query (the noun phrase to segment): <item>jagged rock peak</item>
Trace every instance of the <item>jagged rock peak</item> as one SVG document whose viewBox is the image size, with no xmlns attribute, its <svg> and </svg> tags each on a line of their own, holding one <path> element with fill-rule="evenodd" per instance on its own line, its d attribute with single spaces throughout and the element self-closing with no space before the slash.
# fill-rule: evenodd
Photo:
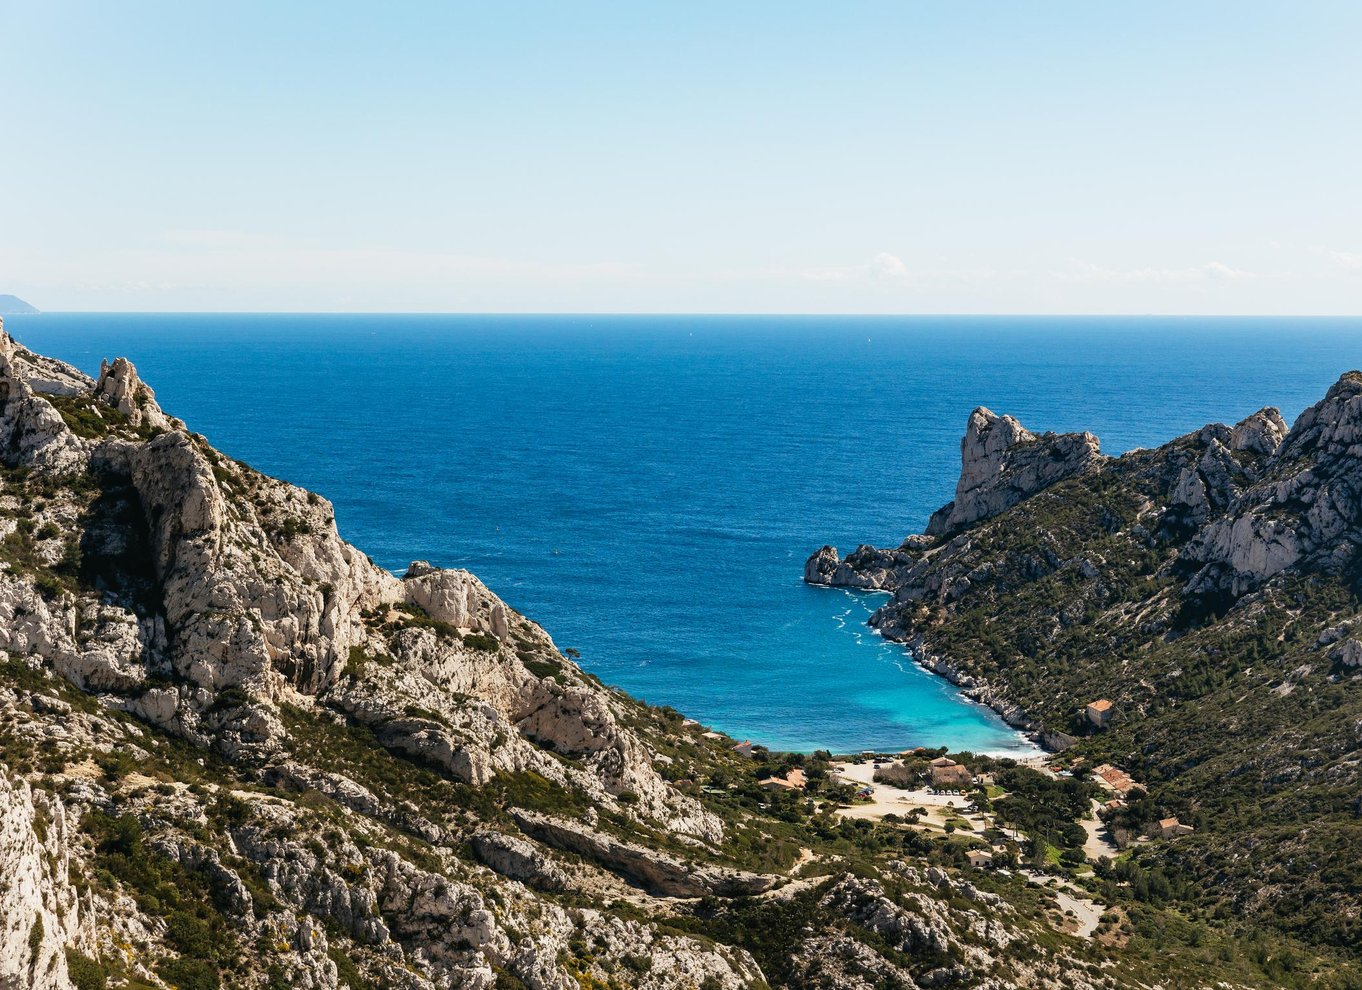
<svg viewBox="0 0 1362 990">
<path fill-rule="evenodd" d="M 1323 400 L 1308 408 L 1299 416 L 1284 440 L 1279 451 L 1280 459 L 1310 455 L 1330 457 L 1345 453 L 1362 438 L 1362 371 L 1349 371 L 1342 375 L 1326 394 Z"/>
<path fill-rule="evenodd" d="M 125 415 L 134 427 L 144 425 L 164 429 L 170 427 L 170 422 L 157 404 L 153 390 L 141 380 L 133 364 L 125 357 L 118 357 L 111 363 L 106 360 L 102 361 L 100 375 L 95 388 L 95 395 Z"/>
<path fill-rule="evenodd" d="M 1268 455 L 1275 453 L 1287 434 L 1288 428 L 1277 407 L 1265 407 L 1236 424 L 1231 431 L 1229 449 Z"/>
<path fill-rule="evenodd" d="M 944 536 L 994 516 L 1055 483 L 1095 468 L 1102 460 L 1098 438 L 1091 433 L 1034 435 L 1012 416 L 999 416 L 981 405 L 970 414 L 961 444 L 961 472 L 954 500 L 933 514 L 925 531 L 930 536 Z"/>
</svg>

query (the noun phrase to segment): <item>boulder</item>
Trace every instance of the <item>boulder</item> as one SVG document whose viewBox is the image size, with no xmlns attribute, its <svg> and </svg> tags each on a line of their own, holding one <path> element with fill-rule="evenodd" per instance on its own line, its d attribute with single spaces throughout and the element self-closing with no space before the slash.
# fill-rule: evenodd
<svg viewBox="0 0 1362 990">
<path fill-rule="evenodd" d="M 490 830 L 476 832 L 470 841 L 471 848 L 480 861 L 501 875 L 523 882 L 537 889 L 549 891 L 560 891 L 567 888 L 568 878 L 565 872 L 545 854 L 543 850 L 527 840 Z"/>
</svg>

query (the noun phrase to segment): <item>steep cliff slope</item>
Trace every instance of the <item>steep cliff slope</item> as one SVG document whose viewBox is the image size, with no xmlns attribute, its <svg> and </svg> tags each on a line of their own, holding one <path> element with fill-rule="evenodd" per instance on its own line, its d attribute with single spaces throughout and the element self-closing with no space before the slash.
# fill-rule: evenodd
<svg viewBox="0 0 1362 990">
<path fill-rule="evenodd" d="M 1114 968 L 1121 947 L 1075 938 L 1054 894 L 1007 875 L 966 875 L 964 844 L 836 816 L 836 789 L 822 779 L 797 795 L 763 790 L 754 773 L 774 764 L 733 753 L 732 741 L 603 686 L 560 653 L 544 630 L 506 605 L 469 573 L 415 562 L 398 579 L 338 537 L 329 502 L 225 456 L 164 411 L 128 361 L 106 362 L 97 380 L 26 349 L 0 333 L 0 987 L 509 988 L 966 987 L 1151 985 L 1152 973 L 1177 972 L 1208 984 L 1226 968 L 1205 956 L 1159 967 Z"/>
<path fill-rule="evenodd" d="M 1056 470 L 1035 471 L 1036 443 L 1015 426 L 986 450 L 970 440 L 992 416 L 977 410 L 964 445 L 961 490 L 987 485 L 1010 494 L 941 524 L 893 549 L 859 548 L 844 560 L 829 546 L 810 557 L 804 576 L 810 583 L 872 588 L 893 592 L 870 621 L 888 637 L 908 644 L 918 659 L 1056 747 L 1075 747 L 1065 756 L 1118 764 L 1147 785 L 1150 798 L 1115 815 L 1114 825 L 1136 834 L 1160 815 L 1175 815 L 1197 831 L 1167 847 L 1131 845 L 1131 867 L 1159 872 L 1153 899 L 1247 930 L 1283 930 L 1329 951 L 1356 953 L 1362 929 L 1362 709 L 1362 529 L 1362 374 L 1350 371 L 1288 429 L 1276 409 L 1266 408 L 1233 427 L 1214 424 L 1155 449 L 1099 460 L 1095 440 L 1050 440 Z M 1086 716 L 1087 703 L 1111 701 L 1109 725 Z"/>
</svg>

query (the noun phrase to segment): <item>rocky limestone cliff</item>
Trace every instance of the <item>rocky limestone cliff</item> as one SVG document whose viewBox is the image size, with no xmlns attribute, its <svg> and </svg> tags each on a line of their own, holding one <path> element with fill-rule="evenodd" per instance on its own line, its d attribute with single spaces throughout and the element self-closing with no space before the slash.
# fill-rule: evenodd
<svg viewBox="0 0 1362 990">
<path fill-rule="evenodd" d="M 10 586 L 19 612 L 6 644 L 43 657 L 84 685 L 116 694 L 118 705 L 199 742 L 268 760 L 279 748 L 278 703 L 326 704 L 382 728 L 388 745 L 428 754 L 471 783 L 485 783 L 499 770 L 535 769 L 553 780 L 575 775 L 607 801 L 625 790 L 639 797 L 628 813 L 651 816 L 672 828 L 718 839 L 719 824 L 657 777 L 644 748 L 618 721 L 616 708 L 561 657 L 541 629 L 515 615 L 470 574 L 416 563 L 398 580 L 337 536 L 330 504 L 312 493 L 269 479 L 223 456 L 161 412 L 152 393 L 125 358 L 104 365 L 100 380 L 74 396 L 84 414 L 108 423 L 107 433 L 76 434 L 27 374 L 37 363 L 6 338 L 0 344 L 0 387 L 11 393 L 0 414 L 14 421 L 8 444 L 11 468 L 87 478 L 101 493 L 91 504 L 118 502 L 117 511 L 138 516 L 136 533 L 85 532 L 80 549 L 85 570 L 108 564 L 94 583 L 98 597 L 33 595 L 18 581 Z M 449 724 L 431 725 L 397 716 L 418 702 Z M 543 754 L 544 747 L 584 760 L 580 771 Z M 94 635 L 82 636 L 80 615 L 96 612 Z M 368 666 L 364 680 L 343 676 L 351 663 Z M 364 658 L 390 655 L 410 662 L 365 664 Z M 460 699 L 475 694 L 486 704 L 472 712 Z M 532 672 L 535 663 L 553 664 L 553 677 Z M 123 567 L 135 555 L 143 573 Z M 105 534 L 123 543 L 115 547 L 99 542 Z M 82 382 L 74 369 L 63 380 Z"/>
<path fill-rule="evenodd" d="M 73 886 L 69 850 L 71 840 L 65 808 L 60 799 L 33 792 L 26 781 L 12 779 L 7 769 L 0 767 L 0 989 L 63 990 L 70 987 L 65 947 L 89 948 L 94 928 L 92 901 L 88 898 L 83 902 Z"/>
<path fill-rule="evenodd" d="M 1195 562 L 1200 568 L 1185 590 L 1190 594 L 1226 591 L 1239 594 L 1310 554 L 1317 562 L 1332 554 L 1337 568 L 1362 541 L 1347 519 L 1356 509 L 1352 475 L 1358 468 L 1357 450 L 1348 451 L 1358 406 L 1348 404 L 1361 387 L 1352 372 L 1331 389 L 1325 400 L 1305 412 L 1289 432 L 1277 409 L 1267 407 L 1231 427 L 1213 423 L 1167 447 L 1163 465 L 1167 473 L 1159 499 L 1160 526 L 1185 538 L 1184 567 Z M 863 545 L 842 561 L 835 547 L 824 546 L 808 558 L 803 576 L 807 583 L 894 591 L 905 601 L 960 598 L 971 586 L 971 576 L 952 565 L 973 545 L 963 529 L 991 520 L 1062 482 L 1138 461 L 1143 451 L 1114 460 L 1099 454 L 1099 440 L 1090 433 L 1032 436 L 1014 419 L 980 408 L 972 412 L 962 444 L 962 466 L 956 500 L 935 511 L 923 535 L 909 536 L 899 548 L 881 549 Z"/>
<path fill-rule="evenodd" d="M 1322 401 L 1307 409 L 1283 437 L 1279 415 L 1244 433 L 1239 449 L 1267 455 L 1256 480 L 1242 491 L 1235 491 L 1225 510 L 1200 529 L 1184 553 L 1188 562 L 1202 565 L 1187 586 L 1192 593 L 1225 592 L 1237 597 L 1284 570 L 1304 567 L 1338 575 L 1355 566 L 1362 543 L 1362 374 L 1350 371 L 1333 386 Z"/>
</svg>

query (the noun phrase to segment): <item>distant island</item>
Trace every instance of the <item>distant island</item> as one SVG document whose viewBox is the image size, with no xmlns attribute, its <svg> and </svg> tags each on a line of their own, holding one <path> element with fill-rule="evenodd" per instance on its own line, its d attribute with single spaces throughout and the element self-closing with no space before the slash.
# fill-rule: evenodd
<svg viewBox="0 0 1362 990">
<path fill-rule="evenodd" d="M 41 311 L 13 294 L 0 294 L 0 316 L 27 315 L 36 315 Z"/>
</svg>

